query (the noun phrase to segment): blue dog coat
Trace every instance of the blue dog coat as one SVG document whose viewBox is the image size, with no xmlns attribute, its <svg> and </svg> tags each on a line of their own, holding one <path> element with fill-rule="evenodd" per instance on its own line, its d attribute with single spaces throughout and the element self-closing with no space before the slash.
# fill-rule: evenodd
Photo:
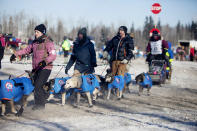
<svg viewBox="0 0 197 131">
<path fill-rule="evenodd" d="M 67 80 L 71 78 L 70 77 L 66 77 L 64 78 L 55 78 L 55 81 L 54 86 L 50 92 L 50 94 L 63 92 L 64 90 L 64 88 L 63 88 Z"/>
<path fill-rule="evenodd" d="M 89 75 L 84 75 L 80 76 L 82 77 L 82 85 L 80 89 L 76 89 L 73 91 L 78 92 L 90 92 L 92 94 L 95 88 L 101 89 L 100 88 L 100 86 L 98 81 L 94 75 L 92 74 L 87 74 Z"/>
<path fill-rule="evenodd" d="M 22 97 L 24 95 L 30 95 L 33 90 L 34 90 L 34 86 L 32 84 L 31 80 L 29 78 L 25 77 L 20 77 L 22 78 L 18 78 L 7 80 L 1 80 L 0 95 L 0 100 L 4 99 L 5 100 L 9 100 L 13 99 L 15 102 L 19 101 Z"/>
<path fill-rule="evenodd" d="M 55 81 L 54 86 L 50 92 L 50 94 L 52 94 L 57 93 L 55 94 L 60 93 L 65 91 L 64 88 L 63 88 L 67 80 L 71 78 L 72 77 L 65 77 L 63 78 L 55 78 Z M 71 97 L 69 96 L 73 93 L 73 89 L 70 89 L 67 91 L 66 92 L 66 98 Z"/>
<path fill-rule="evenodd" d="M 144 73 L 145 77 L 144 81 L 140 83 L 140 85 L 146 88 L 147 86 L 148 85 L 151 89 L 152 85 L 152 80 L 150 76 L 146 73 Z"/>
<path fill-rule="evenodd" d="M 130 73 L 125 73 L 124 75 L 124 79 L 127 86 L 131 81 L 132 80 L 131 75 Z"/>
<path fill-rule="evenodd" d="M 117 88 L 120 90 L 118 91 L 122 91 L 124 87 L 124 83 L 125 81 L 123 77 L 124 76 L 118 75 L 120 76 L 114 76 L 114 79 L 112 83 L 108 84 L 108 89 Z"/>
</svg>

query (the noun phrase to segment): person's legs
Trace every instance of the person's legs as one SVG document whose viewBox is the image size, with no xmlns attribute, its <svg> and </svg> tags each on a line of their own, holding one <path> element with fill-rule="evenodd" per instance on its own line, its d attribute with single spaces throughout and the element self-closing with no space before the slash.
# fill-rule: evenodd
<svg viewBox="0 0 197 131">
<path fill-rule="evenodd" d="M 49 75 L 50 77 L 51 70 L 44 69 L 44 70 L 37 71 L 39 72 L 35 75 L 34 80 L 35 80 L 34 85 L 35 86 L 34 93 L 35 106 L 44 108 L 45 107 L 46 95 L 47 95 L 43 88 L 44 84 L 47 82 Z"/>
<path fill-rule="evenodd" d="M 112 64 L 112 77 L 116 76 L 118 71 L 118 66 L 120 62 L 121 61 L 113 61 Z"/>
<path fill-rule="evenodd" d="M 118 70 L 118 75 L 119 75 L 123 76 L 124 79 L 124 74 L 126 73 L 126 65 L 128 64 L 125 64 L 119 63 Z M 126 90 L 126 84 L 125 82 L 123 92 L 127 91 Z"/>
<path fill-rule="evenodd" d="M 126 64 L 120 63 L 119 64 L 117 70 L 117 74 L 123 76 L 124 78 L 124 74 L 126 73 Z"/>
<path fill-rule="evenodd" d="M 68 52 L 64 50 L 64 57 L 66 57 L 67 53 Z"/>
<path fill-rule="evenodd" d="M 118 72 L 118 64 L 119 66 L 120 61 L 112 61 L 112 77 L 111 81 L 115 80 L 114 79 L 114 76 L 116 76 Z M 119 96 L 119 91 L 117 91 L 117 96 Z M 108 96 L 110 95 L 109 93 Z M 111 93 L 111 90 L 110 91 Z"/>
<path fill-rule="evenodd" d="M 1 68 L 1 60 L 3 59 L 4 53 L 4 49 L 0 49 L 0 70 Z"/>
</svg>

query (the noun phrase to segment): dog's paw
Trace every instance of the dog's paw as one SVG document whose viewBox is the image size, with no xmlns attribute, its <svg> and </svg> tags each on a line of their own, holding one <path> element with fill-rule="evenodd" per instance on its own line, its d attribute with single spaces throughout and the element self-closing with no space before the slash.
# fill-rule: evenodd
<svg viewBox="0 0 197 131">
<path fill-rule="evenodd" d="M 117 100 L 121 100 L 120 96 L 119 98 L 118 96 Z"/>
<path fill-rule="evenodd" d="M 74 108 L 79 108 L 79 104 L 75 103 L 73 105 Z"/>
<path fill-rule="evenodd" d="M 121 98 L 125 98 L 123 94 L 121 97 Z"/>
<path fill-rule="evenodd" d="M 96 105 L 96 100 L 92 100 L 93 105 Z"/>
<path fill-rule="evenodd" d="M 21 107 L 19 111 L 14 115 L 18 117 L 22 116 L 24 109 Z"/>
<path fill-rule="evenodd" d="M 90 108 L 91 108 L 94 106 L 92 105 L 87 106 Z"/>
<path fill-rule="evenodd" d="M 1 113 L 0 116 L 0 117 L 4 117 L 5 115 L 5 113 Z"/>
<path fill-rule="evenodd" d="M 127 94 L 131 94 L 131 91 L 130 90 L 126 91 L 129 93 Z"/>
</svg>

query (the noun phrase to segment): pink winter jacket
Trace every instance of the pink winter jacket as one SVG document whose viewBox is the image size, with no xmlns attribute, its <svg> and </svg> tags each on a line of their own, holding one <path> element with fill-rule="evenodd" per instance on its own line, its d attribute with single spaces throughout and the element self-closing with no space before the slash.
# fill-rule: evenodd
<svg viewBox="0 0 197 131">
<path fill-rule="evenodd" d="M 6 45 L 4 37 L 0 37 L 0 42 L 1 40 L 2 47 L 5 47 Z"/>
<path fill-rule="evenodd" d="M 28 47 L 22 50 L 16 51 L 15 55 L 18 56 L 22 55 L 27 54 L 33 53 L 32 60 L 32 65 L 33 69 L 36 69 L 37 68 L 39 63 L 44 60 L 46 62 L 47 66 L 42 69 L 47 69 L 51 70 L 52 68 L 52 63 L 56 58 L 56 53 L 55 49 L 54 44 L 48 37 L 45 37 L 45 42 L 41 43 L 36 43 L 38 42 L 30 44 Z"/>
</svg>

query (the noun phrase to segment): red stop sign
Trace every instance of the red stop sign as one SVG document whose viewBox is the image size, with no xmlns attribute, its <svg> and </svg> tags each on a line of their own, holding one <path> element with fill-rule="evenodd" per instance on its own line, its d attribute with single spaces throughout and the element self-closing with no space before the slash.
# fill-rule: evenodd
<svg viewBox="0 0 197 131">
<path fill-rule="evenodd" d="M 161 11 L 161 5 L 158 3 L 154 3 L 152 6 L 151 11 L 155 14 L 159 14 Z"/>
</svg>

